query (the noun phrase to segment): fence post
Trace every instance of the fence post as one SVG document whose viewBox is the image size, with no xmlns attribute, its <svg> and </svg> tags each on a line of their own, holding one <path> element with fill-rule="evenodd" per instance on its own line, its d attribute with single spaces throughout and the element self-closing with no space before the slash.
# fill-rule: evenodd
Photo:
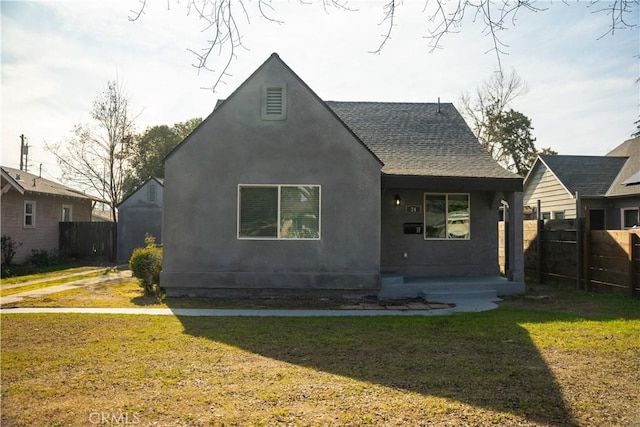
<svg viewBox="0 0 640 427">
<path fill-rule="evenodd" d="M 636 270 L 635 261 L 637 254 L 636 244 L 639 240 L 637 235 L 629 230 L 629 239 L 628 262 L 628 278 L 629 294 L 632 298 L 635 292 L 636 278 Z"/>
<path fill-rule="evenodd" d="M 575 194 L 576 204 L 576 289 L 582 289 L 582 278 L 583 262 L 582 251 L 583 247 L 582 242 L 583 223 L 582 212 L 579 193 L 576 190 Z"/>
<path fill-rule="evenodd" d="M 541 218 L 541 201 L 537 199 L 536 228 L 536 275 L 537 283 L 542 284 L 543 282 L 542 265 L 542 243 L 543 221 Z"/>
<path fill-rule="evenodd" d="M 587 207 L 585 211 L 584 228 L 584 232 L 583 249 L 584 257 L 583 261 L 584 265 L 584 287 L 586 291 L 591 291 L 591 261 L 592 263 L 591 254 L 591 230 L 590 213 Z"/>
</svg>

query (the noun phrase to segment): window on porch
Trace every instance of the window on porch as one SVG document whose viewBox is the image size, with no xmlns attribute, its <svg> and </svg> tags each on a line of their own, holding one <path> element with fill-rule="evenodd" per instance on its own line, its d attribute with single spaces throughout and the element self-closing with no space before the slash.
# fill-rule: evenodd
<svg viewBox="0 0 640 427">
<path fill-rule="evenodd" d="M 424 239 L 470 239 L 470 211 L 469 194 L 435 194 L 425 193 L 424 198 Z"/>
</svg>

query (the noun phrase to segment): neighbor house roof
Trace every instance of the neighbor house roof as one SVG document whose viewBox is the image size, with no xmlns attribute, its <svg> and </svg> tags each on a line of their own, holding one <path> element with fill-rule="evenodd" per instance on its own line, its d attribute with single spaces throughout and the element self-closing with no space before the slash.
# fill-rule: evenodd
<svg viewBox="0 0 640 427">
<path fill-rule="evenodd" d="M 538 161 L 544 163 L 565 187 L 569 193 L 573 195 L 578 192 L 580 196 L 587 197 L 604 197 L 614 181 L 627 161 L 627 157 L 599 156 L 564 155 L 540 155 Z"/>
<path fill-rule="evenodd" d="M 71 188 L 61 184 L 21 170 L 8 167 L 2 165 L 2 177 L 7 180 L 9 185 L 22 194 L 28 193 L 49 195 L 101 201 L 100 199 Z"/>
<path fill-rule="evenodd" d="M 124 198 L 117 206 L 118 208 L 122 205 L 130 198 L 139 191 L 152 180 L 157 182 L 161 187 L 164 187 L 164 179 L 162 178 L 158 178 L 154 176 L 152 176 L 149 178 L 140 185 L 133 191 Z"/>
<path fill-rule="evenodd" d="M 636 195 L 640 194 L 640 136 L 626 141 L 614 149 L 606 155 L 607 157 L 618 156 L 626 156 L 628 160 L 610 187 L 607 193 L 607 197 L 612 197 L 632 195 Z"/>
<path fill-rule="evenodd" d="M 398 103 L 376 102 L 345 102 L 327 101 L 326 103 L 336 114 L 384 164 L 382 172 L 389 175 L 492 178 L 522 179 L 521 177 L 508 171 L 498 164 L 480 144 L 452 103 Z"/>
</svg>

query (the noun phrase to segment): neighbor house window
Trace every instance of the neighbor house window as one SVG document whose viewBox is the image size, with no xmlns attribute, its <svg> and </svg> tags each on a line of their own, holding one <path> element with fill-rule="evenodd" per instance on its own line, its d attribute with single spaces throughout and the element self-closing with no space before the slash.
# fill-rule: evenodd
<svg viewBox="0 0 640 427">
<path fill-rule="evenodd" d="M 622 220 L 623 228 L 626 229 L 632 228 L 639 225 L 639 211 L 636 207 L 631 209 L 622 209 Z"/>
<path fill-rule="evenodd" d="M 552 219 L 551 218 L 551 212 L 542 212 L 541 215 L 541 219 L 546 220 Z"/>
<path fill-rule="evenodd" d="M 72 220 L 72 206 L 70 205 L 63 205 L 62 208 L 62 215 L 61 222 L 71 222 Z"/>
<path fill-rule="evenodd" d="M 565 219 L 565 215 L 564 211 L 554 211 L 552 215 L 553 219 Z"/>
<path fill-rule="evenodd" d="M 248 239 L 320 239 L 320 186 L 314 185 L 240 185 L 238 201 L 238 237 Z"/>
<path fill-rule="evenodd" d="M 272 84 L 263 86 L 262 93 L 261 116 L 262 120 L 285 120 L 287 113 L 287 102 L 286 85 L 282 84 Z"/>
<path fill-rule="evenodd" d="M 156 190 L 157 192 L 156 184 L 151 182 L 148 188 L 148 196 L 149 202 L 155 202 L 156 200 Z"/>
<path fill-rule="evenodd" d="M 24 221 L 23 226 L 29 228 L 34 228 L 36 225 L 36 201 L 24 201 Z"/>
<path fill-rule="evenodd" d="M 426 193 L 424 196 L 424 239 L 470 239 L 470 207 L 468 194 L 430 194 Z"/>
</svg>

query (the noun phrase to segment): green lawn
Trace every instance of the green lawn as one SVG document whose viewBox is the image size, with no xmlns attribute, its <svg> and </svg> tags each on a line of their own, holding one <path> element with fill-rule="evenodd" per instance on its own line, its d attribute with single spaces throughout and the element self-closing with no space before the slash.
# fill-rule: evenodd
<svg viewBox="0 0 640 427">
<path fill-rule="evenodd" d="M 310 318 L 232 318 L 99 315 L 2 315 L 2 425 L 88 425 L 105 415 L 111 423 L 168 426 L 247 425 L 366 425 L 627 426 L 640 425 L 640 301 L 617 297 L 581 294 L 547 288 L 532 292 L 536 299 L 522 297 L 507 299 L 500 308 L 488 312 L 438 317 Z"/>
</svg>

